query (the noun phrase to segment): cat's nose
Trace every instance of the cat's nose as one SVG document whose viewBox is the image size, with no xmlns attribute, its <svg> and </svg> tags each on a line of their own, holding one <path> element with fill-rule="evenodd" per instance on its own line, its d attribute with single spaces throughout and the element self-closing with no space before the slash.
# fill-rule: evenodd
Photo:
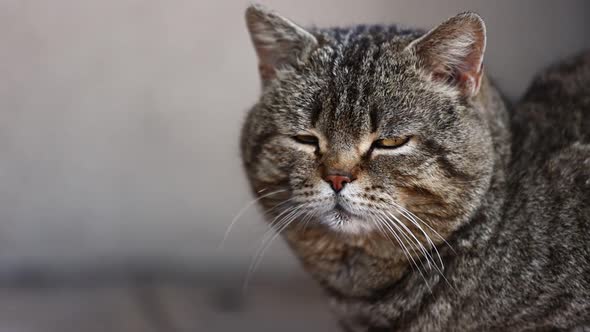
<svg viewBox="0 0 590 332">
<path fill-rule="evenodd" d="M 337 193 L 341 191 L 347 183 L 349 183 L 353 181 L 352 176 L 348 174 L 331 174 L 326 176 L 325 175 L 324 180 L 330 184 L 333 190 Z"/>
</svg>

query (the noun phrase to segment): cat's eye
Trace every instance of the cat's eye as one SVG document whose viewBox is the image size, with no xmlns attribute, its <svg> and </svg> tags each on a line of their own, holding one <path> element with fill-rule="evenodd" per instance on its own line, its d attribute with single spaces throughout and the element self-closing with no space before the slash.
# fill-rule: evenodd
<svg viewBox="0 0 590 332">
<path fill-rule="evenodd" d="M 318 146 L 319 141 L 317 137 L 312 135 L 297 135 L 292 138 L 297 142 L 303 144 Z"/>
<path fill-rule="evenodd" d="M 403 136 L 399 137 L 396 137 L 381 139 L 374 141 L 373 146 L 373 147 L 377 148 L 386 149 L 393 149 L 398 148 L 404 145 L 409 141 L 410 137 L 408 136 Z"/>
</svg>

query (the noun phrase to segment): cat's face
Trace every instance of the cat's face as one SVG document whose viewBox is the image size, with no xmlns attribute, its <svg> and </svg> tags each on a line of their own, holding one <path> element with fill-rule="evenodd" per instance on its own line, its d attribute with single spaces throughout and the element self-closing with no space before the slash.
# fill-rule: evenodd
<svg viewBox="0 0 590 332">
<path fill-rule="evenodd" d="M 244 160 L 251 183 L 263 202 L 273 219 L 303 223 L 317 223 L 341 232 L 360 233 L 391 226 L 393 221 L 398 220 L 397 227 L 416 227 L 423 222 L 435 227 L 439 233 L 449 231 L 473 212 L 489 183 L 492 165 L 491 141 L 488 128 L 475 101 L 479 89 L 481 70 L 481 54 L 470 55 L 465 49 L 456 52 L 463 57 L 461 67 L 449 68 L 456 63 L 439 63 L 445 58 L 432 53 L 431 38 L 442 38 L 433 31 L 420 42 L 412 32 L 395 36 L 392 28 L 358 28 L 347 36 L 331 30 L 308 32 L 275 14 L 254 7 L 248 14 L 250 28 L 260 59 L 260 69 L 264 85 L 262 98 L 250 113 L 243 132 L 242 143 Z M 452 40 L 436 52 L 446 50 L 451 55 Z M 472 17 L 463 17 L 471 23 L 479 23 Z M 479 45 L 477 52 L 483 53 L 483 46 Z M 470 40 L 477 43 L 475 34 Z"/>
</svg>

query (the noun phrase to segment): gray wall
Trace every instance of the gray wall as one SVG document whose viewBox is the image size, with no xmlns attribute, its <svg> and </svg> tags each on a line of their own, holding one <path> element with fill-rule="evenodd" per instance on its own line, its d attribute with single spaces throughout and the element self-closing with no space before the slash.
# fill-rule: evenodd
<svg viewBox="0 0 590 332">
<path fill-rule="evenodd" d="M 161 262 L 209 269 L 211 262 L 226 266 L 247 264 L 265 230 L 255 209 L 251 209 L 237 224 L 223 250 L 217 247 L 230 220 L 250 198 L 238 159 L 238 132 L 246 109 L 256 100 L 259 89 L 255 58 L 242 20 L 247 1 L 180 0 L 164 1 L 112 0 L 89 1 L 71 0 L 0 0 L 0 269 L 37 264 L 50 264 L 67 270 L 98 265 L 138 262 Z M 376 22 L 395 22 L 426 27 L 466 9 L 477 10 L 487 21 L 489 38 L 486 66 L 510 98 L 520 96 L 535 71 L 560 57 L 590 46 L 589 1 L 399 1 L 279 0 L 264 2 L 302 24 L 331 25 Z M 267 255 L 265 266 L 293 268 L 293 260 L 279 241 Z"/>
</svg>

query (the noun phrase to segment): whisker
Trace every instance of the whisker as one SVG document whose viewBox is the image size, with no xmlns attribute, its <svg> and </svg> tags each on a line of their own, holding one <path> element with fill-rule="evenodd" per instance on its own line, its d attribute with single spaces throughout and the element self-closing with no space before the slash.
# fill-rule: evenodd
<svg viewBox="0 0 590 332">
<path fill-rule="evenodd" d="M 396 237 L 399 242 L 403 247 L 402 251 L 406 250 L 407 254 L 406 257 L 409 257 L 414 265 L 418 271 L 418 272 L 424 281 L 430 292 L 432 293 L 432 290 L 424 274 L 417 263 L 416 262 L 405 245 L 403 245 L 403 241 L 399 240 L 400 238 L 396 235 Z M 396 234 L 394 230 L 391 226 L 392 225 L 396 226 L 393 224 L 395 223 L 387 223 L 385 217 L 387 216 L 383 215 L 382 214 L 382 218 L 377 219 L 382 221 L 384 226 L 385 226 L 390 230 L 392 234 Z M 408 241 L 408 245 L 410 245 L 409 239 L 406 236 L 406 241 Z M 398 229 L 402 235 L 404 234 Z M 413 250 L 415 252 L 416 252 L 414 248 Z"/>
<path fill-rule="evenodd" d="M 411 266 L 413 270 L 415 265 L 411 264 L 411 257 L 408 253 L 408 251 L 406 247 L 394 231 L 390 228 L 389 227 L 391 235 L 392 234 L 402 250 L 402 252 L 405 256 L 410 266 Z M 382 224 L 384 221 L 377 219 L 378 220 L 373 220 L 371 219 L 380 231 L 381 232 L 394 244 L 393 240 Z M 371 214 L 376 218 L 380 218 L 380 217 L 374 214 Z"/>
<path fill-rule="evenodd" d="M 447 244 L 452 251 L 455 252 L 451 245 L 435 230 L 427 223 L 413 213 L 394 201 L 390 195 L 390 203 L 396 207 L 398 212 L 402 214 L 406 220 L 410 221 L 413 225 L 417 227 L 424 236 L 429 244 L 429 245 L 433 247 L 435 251 L 441 266 L 441 268 L 444 268 L 444 264 L 441 257 L 437 247 L 434 243 L 430 237 L 419 224 L 416 219 L 418 219 L 427 227 L 437 235 L 441 240 Z M 434 264 L 434 259 L 432 259 L 432 263 Z M 406 225 L 400 222 L 401 225 Z"/>
<path fill-rule="evenodd" d="M 398 204 L 390 197 L 391 199 L 391 203 L 397 207 L 399 209 L 406 213 L 412 218 L 414 218 L 421 222 L 439 237 L 449 248 L 451 250 L 455 253 L 456 253 L 452 247 L 446 240 L 442 235 L 441 235 L 432 227 L 426 222 L 413 213 L 402 206 Z"/>
<path fill-rule="evenodd" d="M 246 289 L 249 280 L 257 268 L 260 264 L 265 253 L 274 241 L 281 233 L 285 229 L 295 220 L 301 215 L 303 206 L 300 206 L 293 209 L 290 213 L 285 215 L 276 229 L 274 233 L 270 233 L 267 237 L 265 244 L 263 239 L 263 243 L 255 255 L 252 263 L 249 270 L 244 286 Z"/>
<path fill-rule="evenodd" d="M 239 219 L 246 211 L 260 200 L 273 195 L 287 191 L 286 189 L 282 189 L 265 194 L 253 200 L 246 204 L 243 208 L 239 210 L 235 217 L 232 220 L 225 232 L 223 238 L 218 247 L 219 248 L 223 248 L 224 245 L 233 227 Z M 265 190 L 267 190 L 263 188 L 259 193 Z"/>
<path fill-rule="evenodd" d="M 262 253 L 266 247 L 268 241 L 274 239 L 274 235 L 273 231 L 275 231 L 282 226 L 285 219 L 288 216 L 296 210 L 296 207 L 289 207 L 275 217 L 275 218 L 270 224 L 268 229 L 266 231 L 262 236 L 262 240 L 251 260 L 243 285 L 243 290 L 246 290 L 250 279 L 254 272 L 254 268 L 257 264 L 258 258 Z M 274 222 L 279 218 L 280 218 L 276 224 Z"/>
<path fill-rule="evenodd" d="M 297 206 L 290 206 L 281 212 L 276 216 L 274 218 L 271 222 L 268 223 L 268 228 L 263 235 L 263 240 L 275 231 L 276 231 L 276 229 L 280 228 L 286 218 L 297 209 Z"/>
<path fill-rule="evenodd" d="M 272 212 L 282 206 L 286 204 L 295 200 L 295 197 L 292 197 L 278 203 L 267 210 L 266 209 L 265 214 L 268 214 Z"/>
<path fill-rule="evenodd" d="M 406 240 L 409 244 L 413 244 L 412 248 L 414 252 L 417 256 L 424 255 L 425 250 L 421 242 L 406 228 L 406 230 L 413 238 L 415 242 L 411 241 L 411 240 L 406 233 L 398 224 L 404 226 L 406 225 L 401 224 L 399 220 L 392 215 L 389 216 L 384 216 L 391 224 L 391 225 L 395 227 Z M 420 262 L 425 270 L 426 270 L 424 263 L 421 259 Z M 427 263 L 430 268 L 430 262 L 427 257 Z M 395 221 L 390 219 L 391 217 L 395 218 Z M 417 249 L 420 253 L 420 254 L 415 250 Z"/>
<path fill-rule="evenodd" d="M 441 263 L 441 267 L 439 268 L 434 262 L 434 260 L 432 256 L 427 252 L 425 250 L 424 246 L 420 243 L 424 251 L 425 255 L 425 257 L 428 262 L 428 257 L 430 257 L 431 262 L 432 260 L 433 265 L 440 276 L 444 279 L 448 286 L 455 290 L 455 288 L 453 287 L 445 276 L 443 272 L 444 266 L 442 262 L 442 258 L 439 254 L 438 257 Z M 390 215 L 395 219 L 417 240 L 411 231 L 397 218 L 391 214 Z M 438 252 L 434 246 L 434 248 L 438 255 Z M 425 236 L 427 237 L 426 233 Z"/>
<path fill-rule="evenodd" d="M 424 255 L 429 266 L 430 268 L 431 266 L 431 261 L 434 265 L 434 261 L 431 256 L 426 249 L 423 244 L 406 225 L 394 215 L 388 212 L 389 216 L 395 220 L 397 224 L 404 229 L 406 233 L 410 235 L 417 244 L 419 247 L 420 252 Z"/>
<path fill-rule="evenodd" d="M 406 219 L 407 220 L 408 220 L 417 227 L 418 227 L 421 232 L 422 233 L 429 244 L 435 251 L 441 265 L 440 269 L 444 269 L 444 264 L 441 257 L 439 252 L 436 246 L 433 242 L 429 236 L 419 224 L 412 217 L 408 218 L 407 214 L 402 213 Z M 398 220 L 403 227 L 409 232 L 411 232 L 407 227 L 405 224 Z M 434 259 L 429 253 L 428 255 L 432 261 L 433 264 L 436 265 L 434 261 Z M 398 212 L 402 212 L 399 210 L 398 208 Z M 395 218 L 396 217 L 392 215 L 392 217 L 394 217 Z"/>
<path fill-rule="evenodd" d="M 306 229 L 311 220 L 313 220 L 313 219 L 317 213 L 315 210 L 310 210 L 312 211 L 305 211 L 305 214 L 302 221 L 303 223 L 303 228 L 302 232 L 305 232 Z"/>
<path fill-rule="evenodd" d="M 260 264 L 265 253 L 274 241 L 281 233 L 284 230 L 303 213 L 305 212 L 306 205 L 301 205 L 292 207 L 288 213 L 284 214 L 280 221 L 278 222 L 276 227 L 272 227 L 267 233 L 270 231 L 275 230 L 274 234 L 270 233 L 269 235 L 265 233 L 263 242 L 257 251 L 253 258 L 247 273 L 243 286 L 243 291 L 246 291 L 250 280 L 255 271 Z"/>
</svg>

